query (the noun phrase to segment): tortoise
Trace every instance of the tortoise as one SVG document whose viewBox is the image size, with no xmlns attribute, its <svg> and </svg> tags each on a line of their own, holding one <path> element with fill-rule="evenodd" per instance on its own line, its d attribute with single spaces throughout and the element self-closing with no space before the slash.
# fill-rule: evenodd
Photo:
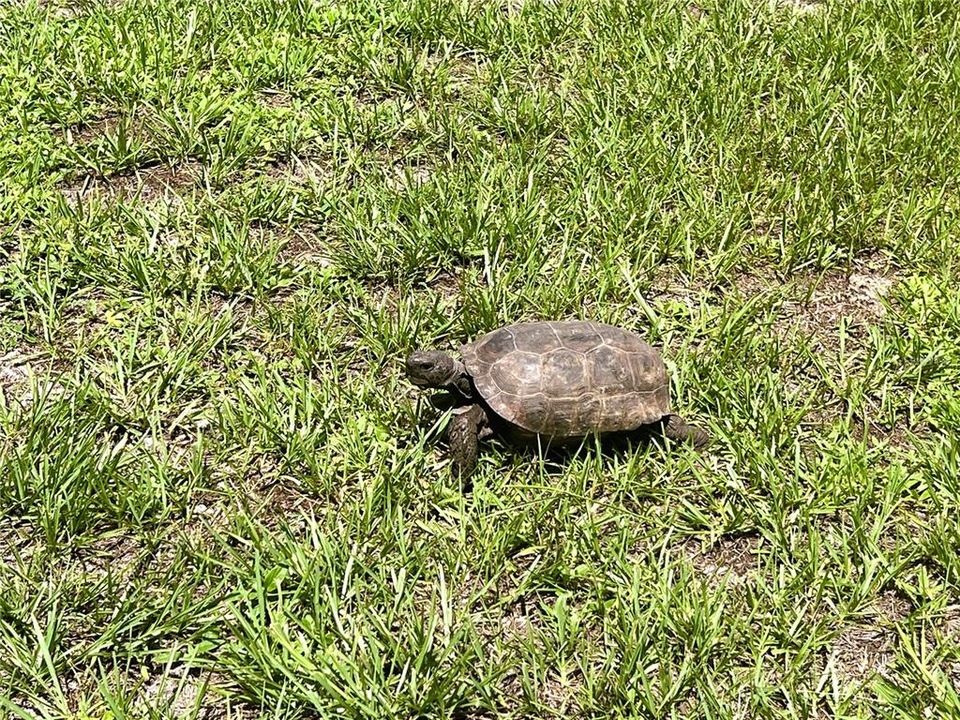
<svg viewBox="0 0 960 720">
<path fill-rule="evenodd" d="M 460 360 L 440 351 L 416 350 L 405 360 L 408 379 L 417 387 L 449 390 L 455 408 L 448 433 L 452 468 L 461 478 L 471 475 L 477 462 L 479 440 L 497 432 L 512 441 L 527 444 L 540 443 L 555 447 L 580 442 L 589 435 L 628 434 L 638 431 L 703 448 L 711 440 L 704 430 L 691 426 L 670 410 L 668 374 L 661 355 L 632 331 L 592 321 L 523 322 L 495 330 L 460 348 Z"/>
</svg>

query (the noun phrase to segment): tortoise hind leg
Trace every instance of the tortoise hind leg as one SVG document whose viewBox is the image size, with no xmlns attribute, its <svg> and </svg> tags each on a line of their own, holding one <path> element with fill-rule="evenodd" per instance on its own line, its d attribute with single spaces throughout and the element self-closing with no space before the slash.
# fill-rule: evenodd
<svg viewBox="0 0 960 720">
<path fill-rule="evenodd" d="M 665 417 L 663 421 L 663 435 L 673 442 L 692 444 L 695 448 L 700 449 L 706 447 L 711 441 L 710 435 L 705 431 L 697 427 L 689 425 L 678 415 L 672 414 Z"/>
<path fill-rule="evenodd" d="M 486 413 L 480 405 L 475 404 L 455 410 L 448 431 L 448 438 L 450 449 L 452 470 L 454 475 L 462 480 L 468 478 L 473 472 L 477 463 L 480 437 L 487 435 L 484 431 L 487 423 Z"/>
</svg>

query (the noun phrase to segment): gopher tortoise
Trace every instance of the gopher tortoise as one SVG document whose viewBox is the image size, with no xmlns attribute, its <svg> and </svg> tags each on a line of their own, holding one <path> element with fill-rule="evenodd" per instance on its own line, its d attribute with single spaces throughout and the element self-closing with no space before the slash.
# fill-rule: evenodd
<svg viewBox="0 0 960 720">
<path fill-rule="evenodd" d="M 497 432 L 513 442 L 547 444 L 554 447 L 580 442 L 588 436 L 640 432 L 702 447 L 711 440 L 705 431 L 689 425 L 670 410 L 669 382 L 662 356 L 635 333 L 616 327 L 589 321 L 525 322 L 497 329 L 460 348 L 461 361 L 442 352 L 420 350 L 411 354 L 406 361 L 407 378 L 417 387 L 449 390 L 457 405 L 448 431 L 452 469 L 461 477 L 469 476 L 476 466 L 479 440 Z"/>
</svg>

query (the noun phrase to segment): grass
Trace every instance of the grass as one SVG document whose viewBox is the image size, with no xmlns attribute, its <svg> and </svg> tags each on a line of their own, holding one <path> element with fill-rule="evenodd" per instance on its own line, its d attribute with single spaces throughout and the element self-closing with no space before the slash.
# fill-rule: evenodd
<svg viewBox="0 0 960 720">
<path fill-rule="evenodd" d="M 960 717 L 960 314 L 957 244 L 960 239 L 960 11 L 946 0 L 547 2 L 232 0 L 16 1 L 0 10 L 0 718 L 523 718 L 527 717 L 832 718 Z M 559 462 L 488 444 L 469 493 L 450 478 L 441 432 L 446 422 L 401 376 L 401 358 L 414 347 L 449 348 L 509 321 L 578 316 L 633 327 L 665 352 L 677 408 L 717 436 L 709 453 L 585 449 Z"/>
</svg>

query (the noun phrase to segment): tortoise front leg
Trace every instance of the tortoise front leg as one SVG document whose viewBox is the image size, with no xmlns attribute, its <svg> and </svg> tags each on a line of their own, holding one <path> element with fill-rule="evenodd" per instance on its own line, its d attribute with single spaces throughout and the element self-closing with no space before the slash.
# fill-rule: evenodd
<svg viewBox="0 0 960 720">
<path fill-rule="evenodd" d="M 663 420 L 663 433 L 670 441 L 681 443 L 691 443 L 695 448 L 700 449 L 708 445 L 711 440 L 710 435 L 702 429 L 689 425 L 678 415 L 673 414 L 666 416 Z"/>
<path fill-rule="evenodd" d="M 475 469 L 478 457 L 479 439 L 487 424 L 487 416 L 481 405 L 474 404 L 456 409 L 448 429 L 448 438 L 450 449 L 452 470 L 455 476 L 461 479 L 469 477 Z"/>
</svg>

